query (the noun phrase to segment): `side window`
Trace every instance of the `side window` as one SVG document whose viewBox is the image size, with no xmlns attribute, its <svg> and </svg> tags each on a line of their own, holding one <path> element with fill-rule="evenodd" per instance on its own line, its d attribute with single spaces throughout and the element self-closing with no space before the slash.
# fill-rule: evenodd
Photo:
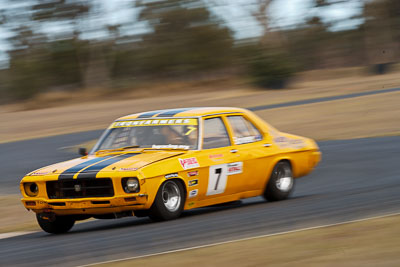
<svg viewBox="0 0 400 267">
<path fill-rule="evenodd" d="M 228 134 L 224 124 L 221 118 L 220 117 L 216 117 L 216 118 L 205 119 L 204 122 L 204 128 L 203 145 L 203 149 L 207 149 L 223 147 L 231 145 L 230 144 L 230 142 Z"/>
<path fill-rule="evenodd" d="M 242 116 L 227 116 L 228 120 L 232 128 L 234 133 L 234 137 L 233 138 L 236 145 L 255 142 L 260 140 L 262 139 L 262 135 L 261 134 L 255 126 L 249 121 Z"/>
</svg>

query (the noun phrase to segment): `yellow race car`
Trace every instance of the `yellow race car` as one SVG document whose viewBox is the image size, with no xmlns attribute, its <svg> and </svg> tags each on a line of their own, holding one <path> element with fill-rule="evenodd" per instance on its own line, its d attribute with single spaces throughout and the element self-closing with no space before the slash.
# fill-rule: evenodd
<svg viewBox="0 0 400 267">
<path fill-rule="evenodd" d="M 84 149 L 79 149 L 82 157 L 42 168 L 27 174 L 21 181 L 22 202 L 27 209 L 35 212 L 39 224 L 44 231 L 51 233 L 61 233 L 69 231 L 76 221 L 91 218 L 117 218 L 125 216 L 148 216 L 155 221 L 175 219 L 185 210 L 234 201 L 262 195 L 269 201 L 285 200 L 293 190 L 294 179 L 308 174 L 320 161 L 321 154 L 317 145 L 313 140 L 280 132 L 246 109 L 204 107 L 202 108 L 185 108 L 151 111 L 121 117 L 112 123 L 89 153 Z"/>
</svg>

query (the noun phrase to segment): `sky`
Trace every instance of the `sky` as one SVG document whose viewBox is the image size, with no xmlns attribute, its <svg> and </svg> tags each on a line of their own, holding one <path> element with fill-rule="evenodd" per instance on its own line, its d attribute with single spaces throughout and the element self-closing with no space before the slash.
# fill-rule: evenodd
<svg viewBox="0 0 400 267">
<path fill-rule="evenodd" d="M 270 13 L 272 20 L 272 26 L 277 27 L 289 27 L 304 22 L 307 17 L 318 15 L 322 17 L 324 21 L 329 22 L 335 21 L 332 30 L 340 30 L 354 27 L 363 22 L 359 20 L 347 20 L 351 17 L 360 13 L 363 0 L 352 0 L 326 8 L 316 10 L 312 8 L 312 0 L 275 0 L 270 9 Z M 203 0 L 213 5 L 218 4 L 218 6 L 211 9 L 213 13 L 224 20 L 226 24 L 233 30 L 236 39 L 257 37 L 261 34 L 262 30 L 251 14 L 256 6 L 254 4 L 258 0 Z M 89 23 L 93 23 L 89 27 L 101 24 L 108 24 L 108 25 L 129 23 L 133 18 L 137 17 L 137 11 L 131 8 L 132 0 L 98 0 L 96 8 L 103 11 L 101 16 Z M 4 40 L 11 34 L 0 26 L 0 62 L 7 62 L 8 57 L 6 52 L 11 46 Z M 129 34 L 147 32 L 146 24 L 142 23 L 135 23 L 135 26 L 122 28 L 122 32 Z M 62 26 L 58 25 L 47 25 L 46 30 L 52 32 L 56 32 L 60 30 Z M 100 38 L 105 32 L 97 32 L 90 35 L 83 36 L 83 38 Z M 12 3 L 12 0 L 0 0 L 0 9 L 5 7 L 7 3 Z"/>
<path fill-rule="evenodd" d="M 331 30 L 338 30 L 355 27 L 363 22 L 359 20 L 348 20 L 346 19 L 360 13 L 362 6 L 363 0 L 353 0 L 334 5 L 333 7 L 319 9 L 318 14 L 316 10 L 312 8 L 312 0 L 275 0 L 272 5 L 270 11 L 273 22 L 273 26 L 288 27 L 304 22 L 305 18 L 311 15 L 321 15 L 326 22 L 333 21 L 337 21 Z M 234 30 L 236 39 L 249 38 L 261 35 L 261 28 L 254 19 L 251 14 L 255 7 L 256 0 L 203 0 L 213 6 L 217 4 L 219 5 L 211 9 L 217 16 L 222 18 L 226 23 L 230 27 Z M 126 21 L 131 21 L 132 16 L 135 16 L 135 11 L 128 8 L 132 1 L 130 0 L 101 0 L 102 6 L 107 11 L 106 20 L 111 23 L 118 23 Z"/>
<path fill-rule="evenodd" d="M 347 19 L 360 13 L 362 9 L 363 0 L 355 0 L 349 1 L 326 8 L 322 8 L 318 10 L 312 8 L 312 0 L 277 0 L 271 4 L 270 13 L 272 20 L 272 26 L 279 27 L 290 27 L 305 22 L 306 17 L 317 15 L 321 16 L 325 22 L 337 21 L 331 30 L 341 30 L 355 27 L 363 22 L 360 20 L 347 20 Z M 255 6 L 248 5 L 257 1 L 253 0 L 221 0 L 226 6 L 214 9 L 217 15 L 223 18 L 231 28 L 236 29 L 236 38 L 249 38 L 261 35 L 261 29 L 257 23 L 250 15 Z"/>
</svg>

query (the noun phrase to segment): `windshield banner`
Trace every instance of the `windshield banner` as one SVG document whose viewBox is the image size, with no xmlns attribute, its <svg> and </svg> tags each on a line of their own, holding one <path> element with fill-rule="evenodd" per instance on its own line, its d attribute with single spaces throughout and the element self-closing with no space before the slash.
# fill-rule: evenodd
<svg viewBox="0 0 400 267">
<path fill-rule="evenodd" d="M 172 125 L 197 125 L 199 120 L 192 118 L 189 119 L 164 119 L 138 120 L 122 121 L 118 121 L 113 123 L 110 128 L 130 127 L 145 126 L 151 126 Z"/>
</svg>

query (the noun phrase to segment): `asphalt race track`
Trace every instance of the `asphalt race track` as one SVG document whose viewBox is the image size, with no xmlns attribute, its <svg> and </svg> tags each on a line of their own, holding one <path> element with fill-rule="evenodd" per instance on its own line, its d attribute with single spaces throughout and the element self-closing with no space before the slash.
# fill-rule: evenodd
<svg viewBox="0 0 400 267">
<path fill-rule="evenodd" d="M 323 155 L 323 161 L 312 174 L 297 181 L 296 190 L 291 199 L 282 202 L 268 203 L 259 198 L 245 200 L 240 204 L 200 209 L 185 212 L 182 218 L 170 222 L 154 223 L 144 218 L 138 219 L 134 217 L 115 220 L 101 220 L 85 222 L 75 226 L 70 233 L 61 235 L 51 235 L 41 232 L 0 240 L 0 266 L 72 266 L 141 255 L 247 237 L 345 221 L 386 214 L 400 212 L 400 137 L 385 137 L 338 141 L 319 142 Z M 74 154 L 59 147 L 68 146 L 89 140 L 99 135 L 99 131 L 4 144 L 0 144 L 0 165 L 3 175 L 1 182 L 1 193 L 17 192 L 19 180 L 25 172 L 44 165 L 73 157 Z"/>
<path fill-rule="evenodd" d="M 2 177 L 0 179 L 0 194 L 14 194 L 19 193 L 19 182 L 25 174 L 41 167 L 51 164 L 71 159 L 79 156 L 77 150 L 75 153 L 71 150 L 71 146 L 75 146 L 94 139 L 99 138 L 103 130 L 95 130 L 97 131 L 92 131 L 48 137 L 22 141 L 0 144 L 0 169 L 2 173 Z"/>
</svg>

